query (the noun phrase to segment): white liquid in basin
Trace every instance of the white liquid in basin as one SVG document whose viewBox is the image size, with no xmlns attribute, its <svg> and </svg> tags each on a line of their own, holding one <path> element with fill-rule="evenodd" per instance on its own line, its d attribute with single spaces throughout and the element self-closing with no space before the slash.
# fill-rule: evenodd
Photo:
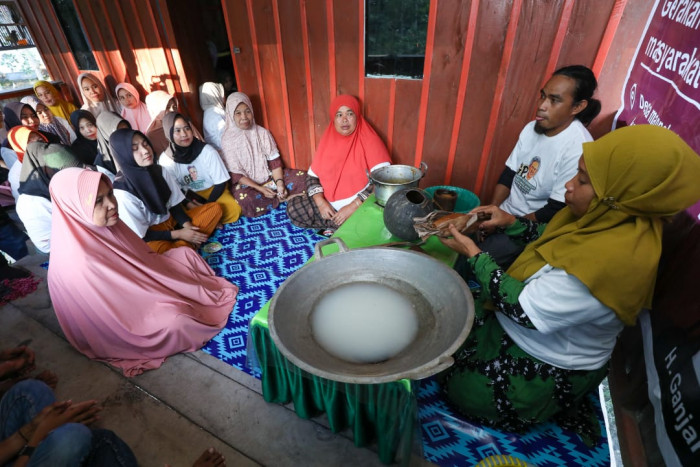
<svg viewBox="0 0 700 467">
<path fill-rule="evenodd" d="M 344 360 L 357 363 L 376 363 L 389 359 L 403 350 L 415 339 L 418 331 L 418 320 L 411 301 L 400 293 L 386 286 L 370 283 L 353 283 L 336 288 L 322 297 L 311 314 L 312 333 L 316 341 L 329 353 Z"/>
</svg>

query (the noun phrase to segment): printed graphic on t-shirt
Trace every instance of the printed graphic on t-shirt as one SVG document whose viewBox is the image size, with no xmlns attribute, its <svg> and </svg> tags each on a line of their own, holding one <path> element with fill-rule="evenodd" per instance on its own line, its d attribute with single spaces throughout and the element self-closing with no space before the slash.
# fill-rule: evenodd
<svg viewBox="0 0 700 467">
<path fill-rule="evenodd" d="M 198 179 L 197 169 L 193 164 L 187 167 L 189 175 L 184 175 L 184 181 L 192 191 L 200 191 L 203 189 L 204 181 Z"/>
<path fill-rule="evenodd" d="M 537 188 L 537 182 L 534 178 L 539 169 L 541 164 L 541 159 L 536 156 L 531 159 L 530 164 L 521 164 L 517 172 L 513 181 L 515 186 L 524 194 L 528 194 Z"/>
</svg>

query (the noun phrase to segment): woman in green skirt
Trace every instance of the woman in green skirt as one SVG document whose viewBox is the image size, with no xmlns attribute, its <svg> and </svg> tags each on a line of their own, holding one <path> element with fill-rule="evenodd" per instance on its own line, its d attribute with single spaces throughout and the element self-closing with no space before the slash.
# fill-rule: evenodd
<svg viewBox="0 0 700 467">
<path fill-rule="evenodd" d="M 440 375 L 439 379 L 449 401 L 471 419 L 509 431 L 521 431 L 530 424 L 552 419 L 563 420 L 580 409 L 587 394 L 598 386 L 606 374 L 608 361 L 619 333 L 625 325 L 633 325 L 641 308 L 650 307 L 661 249 L 662 219 L 690 206 L 700 198 L 700 157 L 679 137 L 669 130 L 651 125 L 637 125 L 616 130 L 594 142 L 584 143 L 578 172 L 566 185 L 566 206 L 546 225 L 515 217 L 494 206 L 478 207 L 473 212 L 487 212 L 492 216 L 483 226 L 502 228 L 511 237 L 528 245 L 512 266 L 505 272 L 467 236 L 451 229 L 452 238 L 442 240 L 444 244 L 464 255 L 482 288 L 477 304 L 474 328 L 465 343 L 455 356 L 456 364 Z M 576 426 L 568 425 L 586 439 L 596 433 L 586 433 L 586 422 Z"/>
</svg>

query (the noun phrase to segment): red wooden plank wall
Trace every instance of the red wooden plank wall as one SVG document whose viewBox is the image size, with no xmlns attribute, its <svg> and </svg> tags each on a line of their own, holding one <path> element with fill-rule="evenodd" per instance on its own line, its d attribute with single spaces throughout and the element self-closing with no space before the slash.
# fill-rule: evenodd
<svg viewBox="0 0 700 467">
<path fill-rule="evenodd" d="M 328 105 L 336 94 L 349 93 L 361 98 L 366 116 L 387 144 L 395 163 L 414 164 L 424 161 L 430 166 L 423 186 L 444 183 L 468 187 L 488 201 L 493 186 L 522 127 L 534 116 L 539 89 L 557 67 L 582 63 L 600 72 L 599 98 L 603 101 L 603 113 L 590 127 L 596 137 L 606 132 L 619 101 L 619 95 L 628 65 L 650 9 L 646 0 L 603 0 L 592 2 L 569 0 L 431 0 L 424 79 L 420 80 L 364 77 L 364 2 L 356 0 L 222 0 L 231 47 L 241 49 L 233 56 L 240 90 L 251 95 L 258 121 L 272 130 L 286 163 L 307 169 L 329 120 Z"/>
<path fill-rule="evenodd" d="M 556 68 L 570 64 L 584 64 L 599 72 L 599 93 L 604 109 L 590 127 L 595 137 L 607 132 L 619 103 L 620 92 L 629 64 L 653 2 L 645 0 L 431 0 L 424 78 L 416 80 L 364 76 L 364 1 L 355 0 L 222 0 L 221 4 L 231 47 L 239 88 L 251 96 L 257 120 L 273 133 L 287 165 L 307 169 L 330 117 L 328 106 L 335 95 L 348 92 L 361 98 L 365 115 L 386 142 L 395 163 L 409 164 L 428 163 L 429 171 L 423 186 L 446 183 L 470 188 L 488 202 L 493 186 L 523 126 L 534 116 L 538 90 Z M 202 25 L 207 2 L 180 0 L 73 0 L 95 55 L 101 74 L 113 83 L 128 80 L 147 92 L 159 88 L 177 93 L 190 116 L 199 121 L 197 86 L 212 77 L 207 68 Z M 53 77 L 74 85 L 78 71 L 49 0 L 18 0 Z"/>
<path fill-rule="evenodd" d="M 112 93 L 115 85 L 123 81 L 130 82 L 140 90 L 142 99 L 151 91 L 161 89 L 177 96 L 186 112 L 197 122 L 201 121 L 201 110 L 198 103 L 198 86 L 202 81 L 214 79 L 213 72 L 207 74 L 207 67 L 201 63 L 209 58 L 203 40 L 187 40 L 188 36 L 177 38 L 184 21 L 197 21 L 197 9 L 188 8 L 185 0 L 150 0 L 146 2 L 139 0 L 74 0 L 76 12 L 83 25 L 99 69 L 92 71 L 105 80 Z M 19 0 L 20 7 L 36 40 L 39 49 L 53 78 L 64 81 L 74 89 L 76 103 L 82 104 L 76 82 L 79 70 L 49 0 Z"/>
</svg>

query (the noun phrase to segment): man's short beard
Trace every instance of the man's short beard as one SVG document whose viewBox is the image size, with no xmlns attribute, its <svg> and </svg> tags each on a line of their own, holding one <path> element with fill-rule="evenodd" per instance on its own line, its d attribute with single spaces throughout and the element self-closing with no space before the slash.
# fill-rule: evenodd
<svg viewBox="0 0 700 467">
<path fill-rule="evenodd" d="M 533 129 L 536 134 L 546 134 L 544 133 L 548 130 L 547 129 L 543 127 L 539 121 L 536 121 L 534 126 Z"/>
</svg>

